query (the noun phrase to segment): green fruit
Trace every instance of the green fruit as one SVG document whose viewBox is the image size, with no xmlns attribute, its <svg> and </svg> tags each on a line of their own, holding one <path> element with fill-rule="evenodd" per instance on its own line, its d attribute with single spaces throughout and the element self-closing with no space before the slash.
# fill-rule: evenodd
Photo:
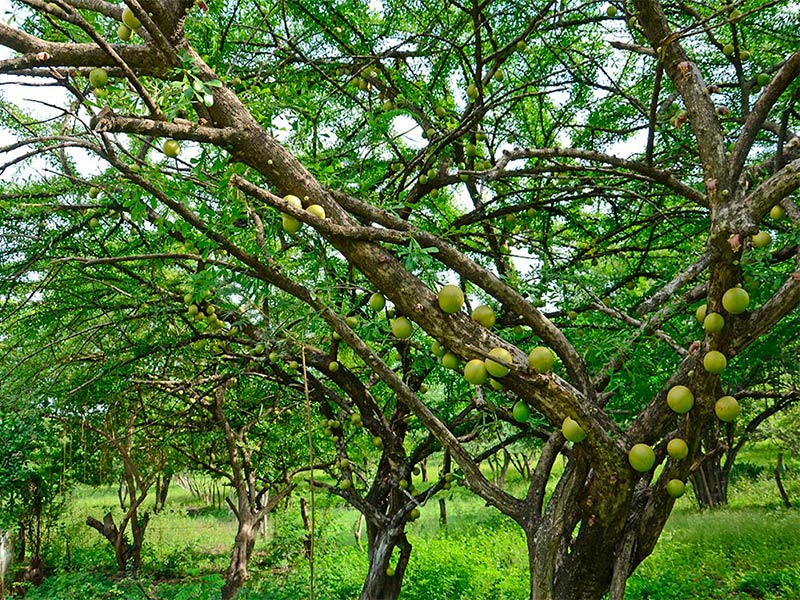
<svg viewBox="0 0 800 600">
<path fill-rule="evenodd" d="M 524 423 L 529 419 L 530 415 L 530 409 L 528 405 L 524 401 L 520 400 L 515 403 L 512 409 L 512 416 L 514 420 L 520 423 Z"/>
<path fill-rule="evenodd" d="M 351 315 L 351 316 L 346 317 L 345 321 L 347 325 L 351 328 L 355 328 L 358 324 L 358 318 L 355 316 Z"/>
<path fill-rule="evenodd" d="M 724 317 L 718 313 L 708 313 L 703 322 L 703 326 L 705 331 L 709 333 L 718 333 L 722 331 L 724 327 L 725 323 Z"/>
<path fill-rule="evenodd" d="M 681 460 L 687 457 L 689 451 L 688 446 L 684 440 L 679 438 L 673 438 L 667 445 L 667 452 L 670 457 L 677 460 Z"/>
<path fill-rule="evenodd" d="M 611 5 L 607 7 L 606 12 L 607 16 L 611 18 L 613 18 L 617 16 L 617 12 L 618 12 L 616 7 L 612 5 Z"/>
<path fill-rule="evenodd" d="M 92 217 L 88 222 L 88 226 L 93 229 L 94 228 L 98 227 L 99 223 L 98 219 L 94 217 Z"/>
<path fill-rule="evenodd" d="M 138 19 L 131 9 L 126 6 L 123 10 L 122 17 L 122 22 L 130 29 L 134 31 L 140 28 L 142 25 L 141 21 Z"/>
<path fill-rule="evenodd" d="M 443 118 L 446 114 L 446 110 L 445 108 L 441 106 L 437 106 L 435 109 L 435 113 L 438 117 Z"/>
<path fill-rule="evenodd" d="M 414 521 L 420 518 L 421 514 L 419 509 L 417 508 L 413 508 L 409 513 L 409 519 L 410 521 Z"/>
<path fill-rule="evenodd" d="M 573 310 L 569 310 L 567 313 L 567 317 L 571 320 L 573 320 L 577 319 L 578 315 L 578 313 L 577 312 Z"/>
<path fill-rule="evenodd" d="M 352 482 L 348 479 L 345 479 L 341 482 L 340 487 L 341 489 L 347 491 L 345 490 L 349 490 L 352 486 Z M 334 440 L 337 441 L 339 440 Z"/>
<path fill-rule="evenodd" d="M 373 444 L 376 448 L 380 448 L 379 449 L 383 447 L 383 441 L 381 437 L 376 436 L 374 437 L 373 438 Z"/>
<path fill-rule="evenodd" d="M 704 367 L 708 373 L 719 374 L 727 367 L 727 360 L 724 354 L 716 350 L 712 350 L 705 355 L 703 361 Z"/>
<path fill-rule="evenodd" d="M 586 433 L 578 423 L 578 422 L 568 416 L 567 415 L 562 424 L 562 433 L 567 440 L 573 443 L 581 443 L 586 437 Z"/>
<path fill-rule="evenodd" d="M 467 91 L 467 95 L 470 100 L 475 100 L 477 99 L 479 95 L 479 91 L 477 86 L 473 83 L 468 85 Z"/>
<path fill-rule="evenodd" d="M 429 388 L 427 384 L 423 383 L 422 383 L 419 388 L 419 393 L 424 394 L 428 392 Z"/>
<path fill-rule="evenodd" d="M 719 419 L 725 422 L 729 422 L 735 420 L 740 413 L 740 406 L 737 400 L 731 396 L 723 396 L 716 401 L 715 406 L 715 413 Z"/>
<path fill-rule="evenodd" d="M 459 358 L 453 353 L 448 351 L 441 357 L 441 362 L 444 367 L 454 370 L 458 369 L 459 362 Z"/>
<path fill-rule="evenodd" d="M 495 314 L 492 308 L 486 305 L 480 305 L 473 310 L 471 314 L 471 318 L 487 328 L 491 328 L 495 324 L 496 320 Z"/>
<path fill-rule="evenodd" d="M 488 379 L 489 379 L 486 366 L 483 360 L 477 359 L 472 359 L 465 364 L 464 371 L 464 376 L 469 383 L 473 385 L 481 385 L 487 383 Z"/>
<path fill-rule="evenodd" d="M 337 372 L 339 368 L 339 363 L 336 361 L 331 361 L 328 366 L 328 370 L 333 373 Z"/>
<path fill-rule="evenodd" d="M 287 233 L 292 234 L 297 233 L 302 227 L 302 222 L 290 215 L 282 213 L 281 216 L 282 223 L 282 227 Z"/>
<path fill-rule="evenodd" d="M 362 424 L 362 418 L 360 414 L 361 413 L 355 412 L 350 415 L 350 417 L 351 423 L 356 426 L 361 426 Z"/>
<path fill-rule="evenodd" d="M 447 284 L 440 289 L 438 296 L 439 307 L 447 314 L 452 314 L 458 312 L 464 304 L 464 294 L 460 287 L 452 284 Z"/>
<path fill-rule="evenodd" d="M 411 322 L 407 317 L 401 316 L 392 320 L 391 325 L 393 335 L 400 339 L 408 339 L 413 333 L 413 326 Z"/>
<path fill-rule="evenodd" d="M 385 298 L 380 292 L 374 292 L 370 297 L 368 303 L 370 308 L 374 311 L 378 311 L 382 310 L 386 305 Z"/>
<path fill-rule="evenodd" d="M 391 566 L 388 566 L 386 570 L 386 575 L 387 577 L 391 577 L 395 575 L 395 568 Z"/>
<path fill-rule="evenodd" d="M 162 149 L 165 155 L 171 158 L 177 158 L 180 152 L 181 148 L 179 143 L 175 140 L 170 139 L 165 141 L 162 146 Z"/>
<path fill-rule="evenodd" d="M 278 362 L 279 358 L 279 354 L 274 351 L 269 354 L 268 358 L 270 362 L 274 363 Z M 263 353 L 264 349 L 263 345 L 257 345 L 255 349 L 255 353 L 258 354 Z"/>
<path fill-rule="evenodd" d="M 516 49 L 519 51 L 524 51 L 527 47 L 527 43 L 523 40 L 519 40 L 516 44 Z"/>
<path fill-rule="evenodd" d="M 771 208 L 770 213 L 770 217 L 776 220 L 784 219 L 785 215 L 785 211 L 783 207 L 779 205 L 776 205 Z"/>
<path fill-rule="evenodd" d="M 703 325 L 705 317 L 707 313 L 707 304 L 702 304 L 696 309 L 695 316 L 697 321 Z"/>
<path fill-rule="evenodd" d="M 529 353 L 529 364 L 537 373 L 546 373 L 552 370 L 555 357 L 551 350 L 547 347 L 541 346 L 537 346 Z"/>
<path fill-rule="evenodd" d="M 669 495 L 674 498 L 678 498 L 684 495 L 685 491 L 685 484 L 681 480 L 677 479 L 672 479 L 667 482 L 666 486 L 666 490 Z"/>
<path fill-rule="evenodd" d="M 190 316 L 195 316 L 198 314 L 199 310 L 198 306 L 194 304 L 193 304 L 188 307 L 187 312 Z"/>
<path fill-rule="evenodd" d="M 106 70 L 102 68 L 93 68 L 89 74 L 89 80 L 91 84 L 94 88 L 100 89 L 105 88 L 108 82 L 108 74 Z"/>
<path fill-rule="evenodd" d="M 763 73 L 759 73 L 756 78 L 757 85 L 764 87 L 768 85 L 771 81 L 770 75 Z"/>
<path fill-rule="evenodd" d="M 430 344 L 430 349 L 431 353 L 435 356 L 439 358 L 443 357 L 446 352 L 446 348 L 444 348 L 436 339 Z"/>
<path fill-rule="evenodd" d="M 118 27 L 117 32 L 118 36 L 124 41 L 128 41 L 131 39 L 133 31 L 129 27 L 122 22 Z"/>
<path fill-rule="evenodd" d="M 754 247 L 759 248 L 763 248 L 769 246 L 772 240 L 772 239 L 769 233 L 765 231 L 760 231 L 752 237 L 752 243 Z"/>
<path fill-rule="evenodd" d="M 101 190 L 98 188 L 93 186 L 89 188 L 89 190 L 88 194 L 91 199 L 93 199 L 97 198 L 100 193 Z"/>
<path fill-rule="evenodd" d="M 678 385 L 671 388 L 667 395 L 667 402 L 670 408 L 675 412 L 681 414 L 685 413 L 691 410 L 694 404 L 694 397 L 692 391 L 687 387 L 682 385 Z"/>
<path fill-rule="evenodd" d="M 325 219 L 326 215 L 324 209 L 321 205 L 315 204 L 307 206 L 306 210 L 308 213 L 320 219 Z"/>
<path fill-rule="evenodd" d="M 491 376 L 497 378 L 503 377 L 510 372 L 510 368 L 501 363 L 506 363 L 511 364 L 513 360 L 511 353 L 504 348 L 499 348 L 494 348 L 489 352 L 489 356 L 497 359 L 503 362 L 496 362 L 487 358 L 486 363 L 486 369 Z"/>
<path fill-rule="evenodd" d="M 287 370 L 292 371 L 296 371 L 299 367 L 299 365 L 297 361 L 289 361 L 286 366 L 287 366 Z"/>
<path fill-rule="evenodd" d="M 723 50 L 722 50 L 724 55 L 729 57 L 730 56 L 735 52 L 735 47 L 731 44 L 728 44 L 724 45 Z"/>
<path fill-rule="evenodd" d="M 302 202 L 300 198 L 292 194 L 285 195 L 282 199 L 291 205 L 299 209 L 302 209 Z"/>
<path fill-rule="evenodd" d="M 628 457 L 630 465 L 636 470 L 640 472 L 645 472 L 651 469 L 655 463 L 655 454 L 652 448 L 648 445 L 641 443 L 635 445 L 630 449 Z"/>
<path fill-rule="evenodd" d="M 749 304 L 749 294 L 743 289 L 738 287 L 728 289 L 723 295 L 722 300 L 723 307 L 726 311 L 731 314 L 737 315 L 745 312 Z"/>
<path fill-rule="evenodd" d="M 745 49 L 740 52 L 739 56 L 741 60 L 742 61 L 746 61 L 750 59 L 752 55 L 750 51 L 746 49 Z"/>
<path fill-rule="evenodd" d="M 498 381 L 494 379 L 490 378 L 489 383 L 492 388 L 493 389 L 501 392 L 504 390 L 504 386 Z"/>
</svg>

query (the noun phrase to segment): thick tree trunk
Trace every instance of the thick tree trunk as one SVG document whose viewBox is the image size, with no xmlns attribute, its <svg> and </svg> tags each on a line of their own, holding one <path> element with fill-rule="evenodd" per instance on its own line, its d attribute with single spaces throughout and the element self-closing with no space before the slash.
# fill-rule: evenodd
<svg viewBox="0 0 800 600">
<path fill-rule="evenodd" d="M 229 600 L 235 597 L 249 577 L 248 564 L 254 549 L 257 533 L 257 523 L 242 515 L 239 522 L 239 526 L 235 541 L 230 564 L 225 577 L 225 582 L 221 591 L 221 600 Z"/>
<path fill-rule="evenodd" d="M 718 457 L 715 456 L 701 462 L 698 468 L 692 473 L 691 478 L 694 494 L 700 508 L 714 508 L 727 505 L 728 501 L 728 489 L 730 469 L 722 466 Z"/>
<path fill-rule="evenodd" d="M 792 508 L 792 504 L 786 491 L 782 481 L 783 463 L 783 453 L 778 453 L 777 464 L 774 471 L 774 475 L 778 489 L 784 504 L 787 509 Z"/>
<path fill-rule="evenodd" d="M 402 525 L 394 528 L 382 527 L 373 523 L 367 520 L 369 569 L 359 600 L 396 600 L 399 596 L 405 571 L 411 554 L 412 546 L 408 541 Z M 393 551 L 395 547 L 399 548 L 400 554 L 396 564 L 392 564 Z"/>
<path fill-rule="evenodd" d="M 137 575 L 142 565 L 141 552 L 144 536 L 149 520 L 149 514 L 145 513 L 142 519 L 138 519 L 135 511 L 127 518 L 122 520 L 120 528 L 118 528 L 110 512 L 105 515 L 103 523 L 90 516 L 86 518 L 86 524 L 96 530 L 112 544 L 115 554 L 115 560 L 120 574 L 126 574 L 129 565 L 133 576 Z M 129 543 L 125 531 L 128 521 L 131 525 L 131 531 L 133 538 L 133 543 Z"/>
</svg>

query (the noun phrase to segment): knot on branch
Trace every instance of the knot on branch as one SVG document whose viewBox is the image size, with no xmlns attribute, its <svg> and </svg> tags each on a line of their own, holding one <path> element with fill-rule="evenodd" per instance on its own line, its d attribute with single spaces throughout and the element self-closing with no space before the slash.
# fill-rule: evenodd
<svg viewBox="0 0 800 600">
<path fill-rule="evenodd" d="M 101 111 L 90 120 L 90 126 L 93 131 L 102 132 L 106 132 L 111 130 L 113 126 L 113 117 L 115 116 L 112 109 L 108 107 L 104 107 Z"/>
</svg>

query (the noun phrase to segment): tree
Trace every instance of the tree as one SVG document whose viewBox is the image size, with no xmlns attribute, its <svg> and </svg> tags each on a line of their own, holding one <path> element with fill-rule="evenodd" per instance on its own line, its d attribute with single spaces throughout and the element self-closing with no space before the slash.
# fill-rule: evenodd
<svg viewBox="0 0 800 600">
<path fill-rule="evenodd" d="M 651 551 L 673 506 L 665 482 L 688 477 L 702 436 L 714 420 L 714 403 L 731 387 L 755 340 L 769 338 L 800 301 L 791 226 L 800 216 L 792 198 L 800 184 L 800 143 L 795 134 L 799 55 L 788 4 L 753 4 L 744 10 L 637 0 L 613 16 L 587 4 L 517 3 L 336 5 L 332 3 L 214 3 L 193 9 L 187 0 L 129 2 L 143 26 L 133 44 L 114 44 L 120 7 L 58 1 L 45 5 L 35 2 L 21 29 L 0 25 L 0 42 L 19 54 L 0 63 L 3 73 L 33 76 L 67 90 L 72 98 L 58 125 L 30 123 L 20 107 L 5 103 L 18 144 L 7 148 L 40 154 L 55 174 L 10 191 L 9 200 L 44 192 L 43 202 L 5 205 L 7 220 L 29 233 L 12 260 L 18 271 L 53 238 L 81 241 L 121 229 L 155 241 L 159 260 L 187 261 L 235 274 L 253 301 L 271 294 L 306 305 L 316 326 L 333 328 L 362 366 L 425 426 L 463 471 L 467 485 L 517 522 L 528 535 L 532 598 L 621 598 L 628 575 Z M 397 312 L 419 326 L 411 343 L 424 344 L 422 331 L 463 360 L 485 360 L 496 347 L 509 352 L 498 389 L 474 394 L 475 411 L 526 403 L 549 433 L 525 498 L 512 497 L 485 479 L 472 452 L 404 377 L 345 317 L 357 308 L 357 289 L 381 291 Z M 461 312 L 443 312 L 435 296 L 441 284 L 456 277 L 471 303 L 492 303 L 500 317 L 490 329 Z M 635 443 L 654 446 L 656 464 L 665 461 L 667 441 L 678 435 L 688 443 L 689 459 L 668 459 L 659 477 L 632 469 L 626 456 Z M 101 256 L 94 245 L 75 244 L 71 262 L 144 260 L 122 245 Z M 781 246 L 772 262 L 756 269 L 754 234 L 768 228 Z M 102 159 L 108 170 L 92 181 L 73 164 L 76 147 Z M 534 369 L 526 356 L 532 346 L 548 346 L 560 359 L 555 372 Z M 664 400 L 675 385 L 689 386 L 695 402 L 690 411 L 676 415 Z M 722 326 L 699 331 L 690 314 L 704 297 L 707 312 L 723 316 Z M 745 304 L 733 305 L 726 293 L 756 276 L 766 279 Z M 559 429 L 567 416 L 576 421 L 587 437 L 571 447 Z M 544 495 L 554 462 L 561 452 L 569 461 L 551 496 Z M 78 195 L 92 185 L 103 190 L 99 202 Z M 154 137 L 184 141 L 184 149 L 156 144 Z M 90 68 L 105 68 L 112 84 L 96 73 L 87 86 Z M 163 252 L 180 237 L 184 253 Z M 702 73 L 721 73 L 719 81 L 708 83 Z M 9 168 L 27 156 L 8 158 Z"/>
</svg>

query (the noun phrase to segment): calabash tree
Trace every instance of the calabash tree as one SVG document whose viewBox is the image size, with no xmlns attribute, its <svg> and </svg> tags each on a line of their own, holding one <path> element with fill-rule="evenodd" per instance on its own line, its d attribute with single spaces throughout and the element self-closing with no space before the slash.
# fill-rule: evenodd
<svg viewBox="0 0 800 600">
<path fill-rule="evenodd" d="M 140 215 L 156 210 L 158 227 L 196 237 L 200 252 L 221 253 L 253 282 L 273 287 L 309 308 L 340 336 L 360 362 L 418 418 L 462 469 L 468 487 L 515 520 L 528 536 L 532 598 L 621 598 L 628 575 L 653 549 L 675 499 L 666 483 L 688 479 L 701 436 L 715 421 L 714 405 L 727 391 L 729 373 L 747 360 L 749 345 L 770 333 L 800 302 L 791 229 L 799 215 L 792 199 L 800 183 L 795 104 L 800 60 L 789 5 L 752 3 L 741 7 L 677 6 L 641 0 L 608 11 L 599 5 L 491 2 L 471 5 L 287 3 L 273 5 L 131 1 L 127 7 L 142 24 L 129 44 L 130 27 L 119 29 L 123 7 L 55 1 L 46 5 L 30 0 L 30 18 L 19 28 L 0 25 L 0 42 L 18 54 L 0 63 L 2 72 L 35 77 L 66 89 L 72 99 L 58 126 L 24 124 L 19 109 L 6 102 L 20 144 L 6 150 L 49 155 L 55 179 L 105 189 L 98 211 Z M 405 338 L 411 323 L 450 352 L 454 360 L 496 360 L 499 405 L 526 404 L 550 431 L 525 498 L 516 498 L 488 482 L 470 451 L 406 380 L 346 320 L 349 308 L 334 300 L 337 281 L 322 287 L 297 260 L 317 248 L 353 271 L 355 284 L 388 297 L 401 321 L 393 334 Z M 469 302 L 493 303 L 500 317 L 492 329 L 438 299 L 437 291 L 451 277 L 466 289 Z M 781 247 L 765 284 L 744 294 L 758 230 L 770 228 Z M 91 182 L 72 165 L 71 147 L 87 151 L 108 166 L 104 181 Z M 555 461 L 562 451 L 570 459 L 551 496 L 544 493 Z M 691 320 L 704 299 L 707 314 L 721 315 L 704 330 Z M 668 391 L 679 385 L 689 389 L 677 413 L 667 402 Z M 688 454 L 666 458 L 669 440 L 685 439 Z M 541 360 L 540 346 L 559 357 L 555 373 Z M 586 437 L 569 428 L 570 447 L 560 429 L 569 417 Z M 24 206 L 8 209 L 26 223 Z M 126 197 L 126 185 L 144 191 Z"/>
</svg>

